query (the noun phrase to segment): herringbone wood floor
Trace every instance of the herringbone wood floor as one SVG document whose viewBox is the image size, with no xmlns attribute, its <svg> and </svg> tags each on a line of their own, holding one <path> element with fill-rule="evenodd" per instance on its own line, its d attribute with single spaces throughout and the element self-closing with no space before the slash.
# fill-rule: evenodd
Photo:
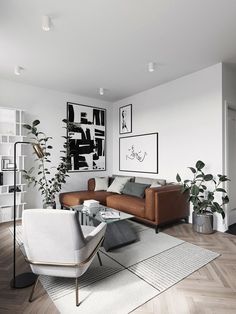
<svg viewBox="0 0 236 314">
<path fill-rule="evenodd" d="M 212 250 L 221 254 L 221 256 L 212 262 L 182 281 L 148 302 L 133 312 L 133 314 L 231 314 L 236 313 L 236 236 L 217 232 L 211 235 L 203 235 L 197 234 L 192 231 L 191 225 L 180 224 L 168 228 L 163 231 L 169 234 L 205 248 Z M 53 303 L 41 286 L 36 292 L 37 299 L 32 303 L 28 303 L 28 298 L 31 288 L 19 290 L 12 290 L 9 286 L 9 282 L 12 276 L 12 237 L 8 231 L 9 224 L 2 224 L 0 227 L 0 314 L 11 313 L 11 314 L 26 313 L 38 313 L 53 314 L 58 312 Z M 17 269 L 20 274 L 28 268 L 18 248 L 17 251 Z M 87 313 L 91 314 L 97 313 Z"/>
</svg>

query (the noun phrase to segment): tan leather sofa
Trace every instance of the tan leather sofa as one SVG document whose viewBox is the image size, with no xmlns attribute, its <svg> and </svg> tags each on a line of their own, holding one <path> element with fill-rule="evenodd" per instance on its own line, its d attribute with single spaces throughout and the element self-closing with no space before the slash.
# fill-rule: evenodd
<svg viewBox="0 0 236 314">
<path fill-rule="evenodd" d="M 157 233 L 159 227 L 167 223 L 181 219 L 185 219 L 188 223 L 189 209 L 189 204 L 187 201 L 187 195 L 181 193 L 181 185 L 169 185 L 153 188 L 147 188 L 145 191 L 145 196 L 143 199 L 133 196 L 102 191 L 94 191 L 95 185 L 95 179 L 93 178 L 88 180 L 88 191 L 82 191 L 60 193 L 59 198 L 62 208 L 65 207 L 67 208 L 76 205 L 83 204 L 84 200 L 93 199 L 97 200 L 102 204 L 115 209 L 134 215 L 136 220 L 155 226 Z"/>
</svg>

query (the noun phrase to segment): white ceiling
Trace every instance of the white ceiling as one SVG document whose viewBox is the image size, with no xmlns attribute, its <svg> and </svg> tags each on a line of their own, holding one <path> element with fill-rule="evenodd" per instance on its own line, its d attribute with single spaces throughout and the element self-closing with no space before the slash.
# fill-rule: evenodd
<svg viewBox="0 0 236 314">
<path fill-rule="evenodd" d="M 114 101 L 166 82 L 219 62 L 236 63 L 236 0 L 63 0 L 0 0 L 0 77 L 43 87 Z M 54 27 L 50 32 L 41 31 L 41 16 L 46 14 L 52 16 Z M 146 66 L 149 61 L 157 62 L 157 71 L 148 74 Z M 14 76 L 14 65 L 20 65 L 26 69 L 21 76 Z M 104 96 L 98 96 L 98 87 L 103 87 L 107 90 Z"/>
</svg>

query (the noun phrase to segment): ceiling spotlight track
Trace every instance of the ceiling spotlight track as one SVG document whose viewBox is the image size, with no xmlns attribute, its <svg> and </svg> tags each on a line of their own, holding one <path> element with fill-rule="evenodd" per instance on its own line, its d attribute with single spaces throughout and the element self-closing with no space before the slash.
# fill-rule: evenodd
<svg viewBox="0 0 236 314">
<path fill-rule="evenodd" d="M 99 93 L 102 97 L 104 94 L 104 89 L 105 88 L 101 87 L 99 89 Z"/>
<path fill-rule="evenodd" d="M 155 70 L 155 66 L 156 66 L 155 62 L 149 62 L 148 65 L 148 71 L 150 72 L 154 72 Z"/>
<path fill-rule="evenodd" d="M 21 72 L 25 69 L 24 68 L 18 65 L 16 66 L 15 66 L 14 70 L 14 74 L 19 76 L 20 74 L 21 76 Z"/>
<path fill-rule="evenodd" d="M 47 15 L 43 15 L 45 16 L 42 16 L 42 29 L 45 31 L 50 31 L 50 30 L 52 26 L 52 24 L 51 17 Z"/>
</svg>

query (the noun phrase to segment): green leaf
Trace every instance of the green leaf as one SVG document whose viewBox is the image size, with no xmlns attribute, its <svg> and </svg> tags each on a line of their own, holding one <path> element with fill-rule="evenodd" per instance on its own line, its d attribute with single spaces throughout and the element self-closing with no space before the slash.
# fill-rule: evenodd
<svg viewBox="0 0 236 314">
<path fill-rule="evenodd" d="M 191 189 L 191 193 L 196 196 L 199 194 L 199 187 L 197 185 L 193 185 Z"/>
<path fill-rule="evenodd" d="M 32 127 L 31 126 L 27 124 L 23 124 L 23 127 L 29 130 L 31 130 Z"/>
<path fill-rule="evenodd" d="M 40 125 L 40 121 L 38 120 L 34 120 L 32 124 L 34 127 L 38 125 L 39 123 Z"/>
<path fill-rule="evenodd" d="M 181 182 L 181 178 L 179 174 L 177 174 L 176 177 L 177 182 Z"/>
<path fill-rule="evenodd" d="M 193 172 L 191 173 L 196 173 L 196 169 L 192 167 L 187 167 Z"/>
<path fill-rule="evenodd" d="M 227 193 L 225 189 L 221 188 L 217 188 L 216 191 L 224 193 Z"/>
<path fill-rule="evenodd" d="M 197 178 L 203 178 L 205 176 L 202 174 L 200 174 L 195 177 Z"/>
<path fill-rule="evenodd" d="M 196 163 L 196 166 L 197 170 L 200 170 L 204 168 L 205 164 L 200 160 L 199 159 Z"/>
<path fill-rule="evenodd" d="M 214 177 L 210 174 L 206 174 L 204 177 L 204 180 L 207 181 L 211 181 L 213 178 Z"/>
<path fill-rule="evenodd" d="M 229 199 L 227 195 L 223 197 L 222 198 L 223 204 L 228 204 L 229 203 Z"/>
</svg>

